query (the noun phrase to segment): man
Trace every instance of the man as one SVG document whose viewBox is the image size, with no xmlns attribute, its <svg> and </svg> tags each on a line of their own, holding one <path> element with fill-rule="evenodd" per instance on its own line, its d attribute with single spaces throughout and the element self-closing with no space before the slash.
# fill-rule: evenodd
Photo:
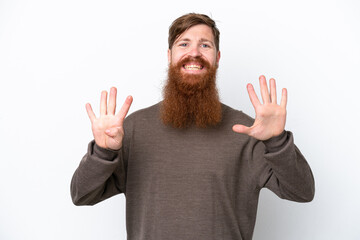
<svg viewBox="0 0 360 240">
<path fill-rule="evenodd" d="M 107 105 L 107 92 L 103 91 L 101 95 L 100 117 L 96 117 L 89 104 L 85 105 L 91 122 L 94 139 L 89 145 L 88 151 L 81 162 L 72 179 L 71 190 L 73 201 L 76 205 L 92 205 L 121 192 L 126 195 L 126 214 L 128 239 L 207 239 L 252 239 L 255 222 L 260 188 L 267 187 L 281 198 L 302 202 L 312 201 L 314 194 L 314 181 L 310 168 L 302 155 L 293 142 L 292 133 L 284 130 L 286 114 L 287 91 L 283 89 L 280 104 L 277 104 L 275 80 L 270 78 L 270 92 L 264 76 L 260 76 L 260 85 L 263 104 L 259 101 L 251 84 L 246 87 L 256 112 L 255 121 L 241 112 L 220 103 L 215 83 L 216 73 L 220 58 L 219 43 L 219 32 L 214 21 L 204 14 L 187 14 L 175 20 L 169 29 L 169 44 L 168 57 L 169 63 L 168 80 L 164 89 L 164 100 L 156 105 L 136 112 L 125 118 L 132 102 L 132 97 L 128 97 L 119 112 L 115 115 L 116 99 L 116 89 L 112 87 Z"/>
</svg>

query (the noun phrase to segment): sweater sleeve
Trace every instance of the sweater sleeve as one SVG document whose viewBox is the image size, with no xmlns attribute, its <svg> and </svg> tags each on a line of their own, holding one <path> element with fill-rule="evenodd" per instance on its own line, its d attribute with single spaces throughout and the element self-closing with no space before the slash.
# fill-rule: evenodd
<svg viewBox="0 0 360 240">
<path fill-rule="evenodd" d="M 81 161 L 72 178 L 71 185 L 71 194 L 72 200 L 75 205 L 93 205 L 117 194 L 125 192 L 125 173 L 122 155 L 122 148 L 118 151 L 113 151 L 99 147 L 94 141 L 89 143 L 87 152 Z"/>
<path fill-rule="evenodd" d="M 268 188 L 281 198 L 299 202 L 310 202 L 314 197 L 315 188 L 313 175 L 309 165 L 297 147 L 295 146 L 292 133 L 288 131 L 284 131 L 281 135 L 262 142 L 264 147 L 262 151 L 263 156 L 259 186 Z"/>
</svg>

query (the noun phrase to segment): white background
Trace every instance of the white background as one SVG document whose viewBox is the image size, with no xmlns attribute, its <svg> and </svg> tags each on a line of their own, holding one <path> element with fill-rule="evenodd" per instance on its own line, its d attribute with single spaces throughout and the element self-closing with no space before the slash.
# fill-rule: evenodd
<svg viewBox="0 0 360 240">
<path fill-rule="evenodd" d="M 100 92 L 114 86 L 118 88 L 120 104 L 129 93 L 135 98 L 130 112 L 152 105 L 161 100 L 161 89 L 166 78 L 167 62 L 167 30 L 172 21 L 181 15 L 190 12 L 204 13 L 216 20 L 221 33 L 220 47 L 222 54 L 218 76 L 218 84 L 222 102 L 254 116 L 254 112 L 246 91 L 246 84 L 251 81 L 258 90 L 258 77 L 262 74 L 276 79 L 279 90 L 285 86 L 289 92 L 287 128 L 294 133 L 296 143 L 312 167 L 316 182 L 316 196 L 312 203 L 302 204 L 281 200 L 268 190 L 262 190 L 255 230 L 254 239 L 300 240 L 319 239 L 360 239 L 359 220 L 360 213 L 359 138 L 359 105 L 360 35 L 360 4 L 358 0 L 246 1 L 114 1 L 64 0 L 60 1 L 36 0 L 0 0 L 0 239 L 8 240 L 41 239 L 125 239 L 125 197 L 119 195 L 92 207 L 74 207 L 70 197 L 70 180 L 92 137 L 90 125 L 84 106 L 89 101 L 98 112 Z"/>
</svg>

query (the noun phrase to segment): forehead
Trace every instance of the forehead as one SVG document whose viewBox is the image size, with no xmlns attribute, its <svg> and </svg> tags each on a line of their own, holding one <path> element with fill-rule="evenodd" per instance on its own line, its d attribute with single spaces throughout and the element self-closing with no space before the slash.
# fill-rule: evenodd
<svg viewBox="0 0 360 240">
<path fill-rule="evenodd" d="M 204 39 L 209 41 L 214 42 L 214 36 L 211 28 L 208 26 L 204 24 L 200 24 L 191 27 L 185 31 L 177 38 L 175 42 L 185 39 L 192 40 L 197 40 Z"/>
</svg>

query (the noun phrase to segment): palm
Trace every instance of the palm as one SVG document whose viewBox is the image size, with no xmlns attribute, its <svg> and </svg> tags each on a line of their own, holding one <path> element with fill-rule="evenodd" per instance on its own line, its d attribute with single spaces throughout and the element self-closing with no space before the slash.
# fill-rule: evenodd
<svg viewBox="0 0 360 240">
<path fill-rule="evenodd" d="M 96 119 L 94 121 L 92 124 L 92 129 L 95 141 L 96 141 L 97 145 L 101 146 L 101 147 L 113 149 L 118 149 L 122 144 L 122 138 L 124 134 L 124 132 L 122 126 L 121 121 L 118 117 L 111 115 L 107 115 Z M 111 137 L 105 133 L 107 129 L 117 129 L 118 133 L 118 134 L 117 138 Z"/>
<path fill-rule="evenodd" d="M 263 105 L 259 100 L 251 84 L 247 87 L 250 99 L 255 109 L 256 115 L 254 123 L 251 127 L 247 127 L 243 125 L 234 125 L 233 130 L 239 133 L 243 133 L 253 137 L 259 140 L 266 140 L 272 137 L 280 135 L 283 131 L 285 127 L 286 117 L 286 111 L 287 93 L 285 88 L 282 92 L 282 97 L 280 105 L 277 104 L 276 98 L 276 88 L 274 79 L 270 79 L 270 95 L 267 86 L 266 81 L 264 76 L 260 76 L 260 85 Z"/>
<path fill-rule="evenodd" d="M 130 95 L 126 100 L 120 111 L 115 115 L 116 103 L 116 88 L 112 88 L 110 92 L 109 103 L 107 105 L 107 92 L 103 91 L 101 95 L 100 111 L 100 115 L 97 119 L 93 112 L 90 104 L 86 104 L 86 109 L 89 117 L 92 124 L 92 130 L 95 141 L 98 146 L 109 149 L 116 150 L 120 149 L 122 145 L 122 141 L 124 134 L 123 126 L 123 122 L 126 116 L 132 102 L 132 98 Z"/>
</svg>

